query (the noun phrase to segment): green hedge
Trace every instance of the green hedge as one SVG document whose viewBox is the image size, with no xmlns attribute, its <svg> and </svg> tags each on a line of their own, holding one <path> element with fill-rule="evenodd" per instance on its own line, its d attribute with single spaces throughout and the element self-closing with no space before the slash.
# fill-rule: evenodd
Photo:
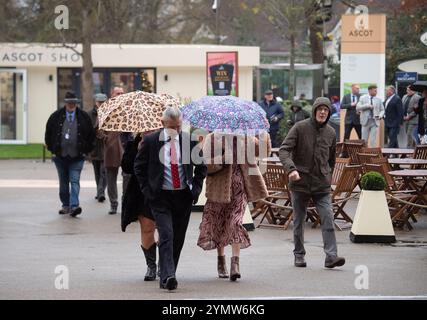
<svg viewBox="0 0 427 320">
<path fill-rule="evenodd" d="M 43 159 L 43 144 L 35 144 L 17 145 L 5 144 L 0 146 L 0 159 Z M 45 154 L 46 158 L 50 158 L 51 154 L 49 151 L 45 150 Z"/>
</svg>

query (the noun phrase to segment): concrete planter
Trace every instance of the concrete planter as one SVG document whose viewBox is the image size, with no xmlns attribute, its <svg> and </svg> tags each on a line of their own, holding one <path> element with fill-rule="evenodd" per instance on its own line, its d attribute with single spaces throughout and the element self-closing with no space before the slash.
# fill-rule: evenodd
<svg viewBox="0 0 427 320">
<path fill-rule="evenodd" d="M 384 191 L 374 191 L 362 190 L 350 234 L 350 241 L 357 243 L 392 243 L 396 241 L 390 214 L 386 198 Z"/>
</svg>

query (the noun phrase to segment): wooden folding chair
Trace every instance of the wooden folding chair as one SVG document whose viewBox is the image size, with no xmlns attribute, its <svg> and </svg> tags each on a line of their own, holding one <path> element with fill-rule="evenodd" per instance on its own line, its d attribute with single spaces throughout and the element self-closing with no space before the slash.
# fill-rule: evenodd
<svg viewBox="0 0 427 320">
<path fill-rule="evenodd" d="M 331 184 L 335 186 L 338 182 L 342 174 L 342 172 L 345 166 L 350 164 L 351 159 L 349 158 L 336 158 L 336 161 L 334 169 L 332 175 L 332 180 Z"/>
<path fill-rule="evenodd" d="M 267 169 L 263 176 L 269 193 L 268 197 L 264 200 L 258 201 L 251 213 L 253 218 L 255 218 L 262 214 L 261 219 L 257 227 L 260 227 L 265 219 L 269 222 L 268 226 L 281 226 L 287 222 L 290 218 L 292 213 L 291 198 L 290 192 L 288 188 L 288 180 L 286 172 L 284 168 L 281 164 L 271 163 L 267 163 Z"/>
<path fill-rule="evenodd" d="M 344 143 L 342 142 L 337 142 L 336 145 L 336 158 L 342 157 L 340 156 L 343 154 L 344 148 Z"/>
<path fill-rule="evenodd" d="M 363 147 L 360 151 L 361 153 L 365 153 L 365 154 L 369 153 L 370 154 L 374 154 L 378 155 L 378 158 L 384 158 L 382 151 L 380 147 Z"/>
<path fill-rule="evenodd" d="M 364 170 L 364 169 L 363 165 L 368 163 L 372 163 L 372 159 L 377 158 L 379 158 L 379 155 L 375 153 L 362 153 L 358 152 L 357 155 L 359 160 L 359 164 L 362 165 L 362 169 Z"/>
<path fill-rule="evenodd" d="M 350 199 L 355 197 L 359 193 L 354 193 L 354 190 L 358 184 L 360 179 L 360 174 L 362 170 L 362 165 L 348 165 L 344 167 L 344 168 L 335 188 L 332 193 L 332 204 L 334 215 L 334 220 L 343 220 L 352 223 L 353 221 L 344 210 L 345 205 Z M 342 230 L 336 223 L 338 229 Z"/>
<path fill-rule="evenodd" d="M 266 172 L 264 177 L 269 195 L 268 197 L 258 202 L 253 210 L 257 214 L 251 216 L 256 217 L 262 214 L 262 217 L 257 227 L 263 226 L 272 227 L 282 227 L 286 230 L 293 219 L 293 211 L 291 199 L 291 194 L 288 188 L 288 177 L 282 165 L 272 163 L 268 163 Z M 316 208 L 309 204 L 307 211 L 306 221 L 310 220 L 313 224 L 312 227 L 315 228 L 320 222 L 320 218 L 316 211 Z M 269 224 L 262 223 L 266 218 Z"/>
<path fill-rule="evenodd" d="M 351 141 L 346 141 L 344 142 L 345 146 L 345 148 L 351 160 L 351 164 L 353 165 L 358 164 L 359 158 L 358 160 L 357 153 L 361 151 L 361 149 L 365 146 L 364 143 L 365 143 L 364 140 L 362 140 L 360 141 L 355 142 Z"/>
<path fill-rule="evenodd" d="M 417 145 L 415 148 L 413 158 L 416 159 L 427 159 L 427 145 Z M 427 169 L 427 165 L 419 165 L 415 166 L 411 166 L 411 168 L 416 169 Z"/>
</svg>

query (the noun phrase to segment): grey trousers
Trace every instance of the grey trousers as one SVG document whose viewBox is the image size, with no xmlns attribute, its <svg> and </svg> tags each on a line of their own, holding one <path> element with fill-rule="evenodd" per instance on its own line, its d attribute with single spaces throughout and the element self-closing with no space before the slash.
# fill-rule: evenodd
<svg viewBox="0 0 427 320">
<path fill-rule="evenodd" d="M 105 191 L 107 184 L 106 176 L 105 172 L 104 163 L 102 160 L 92 160 L 92 164 L 94 169 L 95 178 L 97 189 L 97 197 L 105 196 Z"/>
<path fill-rule="evenodd" d="M 362 126 L 362 139 L 366 141 L 367 143 L 369 140 L 369 146 L 372 147 L 376 147 L 377 145 L 377 135 L 378 127 L 374 119 L 369 119 L 367 124 L 364 126 Z"/>
<path fill-rule="evenodd" d="M 306 217 L 309 200 L 312 199 L 316 207 L 321 219 L 321 225 L 324 247 L 324 251 L 327 257 L 337 257 L 337 248 L 333 218 L 331 199 L 331 195 L 328 193 L 324 193 L 310 194 L 301 192 L 291 191 L 294 219 L 293 223 L 294 241 L 294 247 L 295 245 L 294 254 L 296 256 L 304 256 L 306 253 L 304 246 L 304 225 Z"/>
<path fill-rule="evenodd" d="M 414 141 L 413 134 L 414 129 L 417 128 L 418 128 L 418 124 L 408 124 L 407 122 L 406 126 L 407 142 L 407 148 L 415 148 L 416 144 L 416 141 Z"/>
<path fill-rule="evenodd" d="M 108 195 L 110 202 L 111 209 L 117 209 L 118 205 L 118 197 L 117 184 L 117 180 L 118 172 L 119 168 L 109 167 L 106 168 L 107 184 L 107 189 Z"/>
</svg>

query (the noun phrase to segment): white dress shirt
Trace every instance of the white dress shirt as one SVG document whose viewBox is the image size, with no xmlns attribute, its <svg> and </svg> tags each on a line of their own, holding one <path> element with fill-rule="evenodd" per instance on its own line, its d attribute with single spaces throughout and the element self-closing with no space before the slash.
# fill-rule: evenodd
<svg viewBox="0 0 427 320">
<path fill-rule="evenodd" d="M 175 135 L 171 140 L 171 136 L 164 129 L 163 131 L 165 139 L 164 150 L 164 179 L 162 189 L 164 190 L 181 190 L 186 188 L 185 176 L 183 168 L 182 163 L 179 139 L 179 135 Z M 176 189 L 173 187 L 171 167 L 171 143 L 174 143 L 178 161 L 178 169 L 180 180 L 180 188 Z"/>
<path fill-rule="evenodd" d="M 395 95 L 394 93 L 393 95 L 388 98 L 385 103 L 385 109 L 387 109 L 388 104 Z"/>
</svg>

